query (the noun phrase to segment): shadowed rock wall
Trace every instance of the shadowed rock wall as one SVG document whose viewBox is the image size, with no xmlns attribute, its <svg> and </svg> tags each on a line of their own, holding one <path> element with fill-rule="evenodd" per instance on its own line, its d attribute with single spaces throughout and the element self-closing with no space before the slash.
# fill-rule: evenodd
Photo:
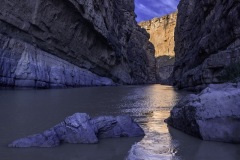
<svg viewBox="0 0 240 160">
<path fill-rule="evenodd" d="M 221 83 L 225 82 L 224 77 L 227 68 L 232 65 L 240 62 L 240 43 L 239 39 L 240 35 L 240 23 L 239 19 L 240 13 L 240 2 L 233 0 L 223 1 L 225 0 L 210 0 L 206 1 L 188 0 L 181 0 L 178 9 L 178 13 L 177 24 L 175 34 L 175 40 L 176 44 L 175 48 L 176 56 L 176 61 L 174 69 L 174 84 L 180 88 L 195 89 L 201 89 L 211 83 Z"/>
<path fill-rule="evenodd" d="M 99 1 L 91 0 L 37 0 L 33 1 L 27 0 L 18 1 L 14 0 L 2 0 L 0 7 L 0 28 L 1 49 L 0 47 L 1 63 L 0 73 L 1 79 L 1 86 L 22 86 L 15 80 L 20 80 L 24 83 L 29 80 L 48 82 L 50 80 L 41 75 L 37 76 L 31 76 L 33 71 L 26 76 L 19 76 L 19 74 L 24 74 L 29 71 L 21 65 L 17 65 L 19 60 L 24 61 L 32 65 L 32 61 L 27 59 L 25 55 L 33 56 L 43 52 L 50 55 L 52 61 L 48 60 L 47 56 L 39 60 L 52 68 L 59 68 L 58 62 L 63 60 L 70 64 L 65 66 L 65 70 L 73 70 L 69 65 L 80 70 L 84 69 L 89 71 L 90 76 L 107 77 L 107 83 L 101 83 L 104 85 L 113 83 L 108 83 L 112 80 L 117 83 L 128 84 L 155 83 L 155 75 L 153 67 L 154 62 L 154 49 L 152 45 L 148 40 L 148 36 L 146 32 L 138 26 L 135 20 L 134 5 L 133 1 L 130 2 L 125 0 L 117 1 L 109 0 L 111 1 L 103 0 Z M 64 83 L 68 77 L 61 72 L 53 72 L 59 77 L 65 77 L 65 80 L 60 81 L 54 86 L 80 86 L 84 83 Z M 88 84 L 95 84 L 96 79 L 90 77 Z M 42 72 L 47 72 L 38 63 L 36 67 L 42 69 Z M 11 65 L 6 65 L 5 61 L 11 61 Z M 18 72 L 18 77 L 15 70 L 22 70 L 22 73 Z M 5 71 L 11 69 L 11 75 Z M 33 88 L 33 85 L 28 86 Z"/>
</svg>

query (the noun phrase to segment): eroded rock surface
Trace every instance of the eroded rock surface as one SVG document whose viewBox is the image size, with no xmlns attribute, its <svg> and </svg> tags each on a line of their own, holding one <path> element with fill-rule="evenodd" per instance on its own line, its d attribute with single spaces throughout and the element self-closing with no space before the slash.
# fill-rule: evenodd
<svg viewBox="0 0 240 160">
<path fill-rule="evenodd" d="M 31 81 L 49 83 L 49 79 L 43 76 L 33 76 L 25 75 L 26 71 L 29 75 L 34 75 L 34 69 L 29 69 L 22 65 L 17 64 L 25 62 L 30 66 L 35 66 L 43 72 L 47 72 L 44 67 L 28 59 L 28 57 L 35 57 L 40 52 L 50 56 L 41 57 L 41 63 L 45 64 L 51 68 L 58 68 L 63 65 L 57 63 L 62 59 L 70 64 L 64 66 L 64 70 L 72 70 L 72 68 L 85 69 L 100 77 L 106 77 L 117 83 L 128 84 L 155 83 L 155 70 L 154 49 L 152 45 L 148 40 L 148 34 L 138 26 L 135 20 L 134 5 L 134 1 L 119 1 L 71 0 L 37 0 L 33 1 L 25 0 L 21 1 L 11 0 L 2 0 L 0 7 L 0 58 L 1 64 L 0 68 L 1 86 L 33 86 Z M 58 80 L 62 82 L 54 83 L 54 86 L 70 85 L 71 86 L 79 86 L 83 83 L 65 83 L 64 80 Z M 56 76 L 71 79 L 62 73 L 53 71 Z M 97 83 L 95 78 L 89 78 L 88 84 Z M 2 61 L 9 61 L 10 65 Z M 51 61 L 46 57 L 51 57 Z M 11 75 L 7 70 L 11 70 Z M 17 76 L 14 72 L 18 72 Z M 40 87 L 37 83 L 36 87 Z M 43 86 L 51 86 L 51 84 Z M 78 74 L 74 76 L 78 77 Z"/>
<path fill-rule="evenodd" d="M 174 127 L 188 134 L 202 138 L 203 140 L 214 141 L 228 142 L 235 143 L 240 143 L 240 105 L 239 101 L 240 97 L 240 84 L 228 84 L 210 85 L 199 94 L 194 94 L 190 95 L 183 99 L 172 109 L 170 117 L 166 121 L 169 125 Z"/>
<path fill-rule="evenodd" d="M 223 1 L 219 0 L 217 1 L 213 0 L 203 1 L 181 0 L 178 9 L 178 13 L 177 24 L 175 34 L 175 43 L 176 63 L 174 69 L 174 83 L 180 88 L 194 89 L 198 87 L 203 89 L 207 84 L 216 83 L 224 83 L 224 77 L 225 68 L 240 61 L 240 43 L 239 39 L 240 33 L 240 23 L 239 18 L 240 14 L 239 10 L 240 6 L 240 2 L 233 0 Z"/>
<path fill-rule="evenodd" d="M 105 77 L 101 77 L 87 70 L 74 65 L 66 61 L 48 53 L 20 40 L 6 37 L 6 36 L 0 34 L 0 43 L 6 41 L 3 47 L 4 49 L 0 50 L 0 70 L 3 76 L 2 78 L 0 75 L 0 86 L 9 86 L 45 88 L 64 87 L 89 86 L 96 85 L 94 86 L 103 85 L 114 85 L 114 82 L 110 79 Z"/>
<path fill-rule="evenodd" d="M 106 116 L 98 117 L 91 119 L 90 116 L 85 113 L 77 113 L 68 117 L 62 122 L 51 128 L 47 130 L 42 133 L 29 136 L 28 137 L 19 139 L 9 144 L 9 147 L 54 147 L 59 145 L 62 143 L 82 143 L 86 144 L 93 143 L 97 143 L 99 138 L 106 138 L 127 137 L 131 137 L 144 136 L 144 132 L 140 126 L 132 120 L 132 118 L 128 116 L 115 116 L 117 117 L 110 116 Z"/>
<path fill-rule="evenodd" d="M 151 20 L 143 22 L 140 22 L 139 25 L 147 31 L 150 35 L 150 42 L 152 42 L 155 48 L 156 68 L 157 81 L 161 83 L 170 83 L 170 76 L 173 70 L 174 64 L 174 59 L 175 55 L 174 48 L 175 44 L 174 39 L 174 33 L 176 24 L 177 16 L 177 12 L 159 18 L 155 18 Z"/>
</svg>

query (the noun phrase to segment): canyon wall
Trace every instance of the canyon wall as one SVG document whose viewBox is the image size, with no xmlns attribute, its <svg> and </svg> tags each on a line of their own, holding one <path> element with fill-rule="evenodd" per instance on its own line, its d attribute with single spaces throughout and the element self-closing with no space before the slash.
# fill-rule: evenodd
<svg viewBox="0 0 240 160">
<path fill-rule="evenodd" d="M 134 5 L 134 1 L 120 0 L 121 1 L 107 0 L 98 1 L 94 0 L 37 0 L 33 1 L 29 0 L 22 0 L 21 2 L 16 0 L 2 0 L 0 7 L 0 86 L 8 86 L 41 87 L 39 88 L 78 86 L 87 85 L 112 85 L 116 83 L 125 84 L 138 84 L 153 83 L 156 81 L 155 74 L 155 69 L 154 46 L 148 41 L 149 37 L 146 31 L 138 26 L 135 20 Z"/>
<path fill-rule="evenodd" d="M 178 13 L 177 24 L 175 34 L 175 47 L 176 59 L 173 76 L 174 80 L 174 84 L 180 88 L 193 89 L 201 89 L 211 83 L 222 83 L 228 80 L 236 70 L 239 70 L 240 54 L 240 23 L 239 19 L 240 15 L 240 2 L 235 0 L 230 0 L 226 1 L 222 0 L 210 0 L 206 1 L 188 0 L 181 0 L 178 9 Z"/>
<path fill-rule="evenodd" d="M 161 83 L 169 83 L 170 81 L 170 77 L 173 70 L 173 69 L 175 58 L 174 45 L 175 47 L 174 38 L 174 32 L 176 24 L 177 14 L 178 13 L 173 13 L 159 18 L 155 18 L 151 20 L 143 22 L 140 22 L 139 25 L 147 31 L 150 35 L 150 42 L 152 42 L 155 48 L 156 68 L 157 81 Z"/>
</svg>

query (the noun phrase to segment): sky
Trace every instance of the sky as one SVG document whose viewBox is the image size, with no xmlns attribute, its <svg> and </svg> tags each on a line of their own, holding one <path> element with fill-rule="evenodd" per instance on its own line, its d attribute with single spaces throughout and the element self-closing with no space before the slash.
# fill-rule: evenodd
<svg viewBox="0 0 240 160">
<path fill-rule="evenodd" d="M 149 20 L 155 17 L 160 17 L 176 11 L 177 10 L 177 6 L 179 2 L 179 0 L 135 0 L 135 12 L 137 15 L 137 22 L 139 22 Z"/>
</svg>

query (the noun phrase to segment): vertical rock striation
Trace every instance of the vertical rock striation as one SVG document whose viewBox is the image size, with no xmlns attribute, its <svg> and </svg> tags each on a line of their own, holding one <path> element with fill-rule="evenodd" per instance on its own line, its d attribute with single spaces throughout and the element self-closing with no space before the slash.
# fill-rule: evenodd
<svg viewBox="0 0 240 160">
<path fill-rule="evenodd" d="M 160 18 L 155 18 L 151 20 L 143 22 L 140 22 L 139 25 L 147 31 L 150 35 L 150 42 L 152 42 L 155 48 L 156 65 L 157 81 L 161 83 L 169 83 L 169 79 L 171 74 L 173 70 L 174 60 L 175 55 L 174 48 L 175 45 L 174 40 L 174 32 L 176 24 L 177 14 L 177 12 L 162 17 Z"/>
<path fill-rule="evenodd" d="M 16 86 L 21 87 L 51 88 L 60 87 L 89 86 L 96 85 L 94 86 L 103 85 L 114 85 L 114 83 L 111 79 L 103 77 L 96 75 L 86 69 L 80 68 L 66 61 L 37 48 L 29 44 L 16 39 L 10 38 L 1 34 L 0 35 L 0 43 L 4 45 L 0 47 L 4 49 L 0 50 L 0 69 L 2 74 L 0 78 L 0 86 L 5 86 L 12 87 Z"/>
<path fill-rule="evenodd" d="M 239 19 L 240 13 L 240 2 L 233 0 L 223 1 L 225 0 L 210 0 L 206 1 L 188 0 L 181 0 L 178 9 L 178 13 L 177 24 L 175 34 L 175 43 L 176 61 L 174 71 L 174 83 L 180 88 L 184 88 L 193 89 L 202 88 L 211 83 L 220 83 L 225 82 L 226 68 L 230 67 L 240 61 L 240 23 Z"/>
<path fill-rule="evenodd" d="M 138 26 L 135 20 L 134 5 L 134 1 L 120 0 L 122 1 L 104 0 L 99 1 L 93 0 L 37 0 L 33 1 L 27 0 L 18 1 L 14 0 L 2 0 L 0 8 L 0 86 L 7 86 L 43 87 L 45 88 L 63 86 L 102 85 L 108 85 L 116 83 L 127 84 L 155 83 L 154 49 L 152 45 L 148 40 L 148 36 L 146 32 Z"/>
<path fill-rule="evenodd" d="M 147 21 L 141 22 L 139 24 L 142 28 L 146 29 L 146 30 L 150 35 L 150 40 L 153 44 L 155 48 L 155 57 L 165 56 L 169 56 L 173 57 L 175 56 L 174 47 L 174 32 L 176 24 L 177 14 L 177 12 L 158 18 L 155 18 L 151 20 Z"/>
</svg>

